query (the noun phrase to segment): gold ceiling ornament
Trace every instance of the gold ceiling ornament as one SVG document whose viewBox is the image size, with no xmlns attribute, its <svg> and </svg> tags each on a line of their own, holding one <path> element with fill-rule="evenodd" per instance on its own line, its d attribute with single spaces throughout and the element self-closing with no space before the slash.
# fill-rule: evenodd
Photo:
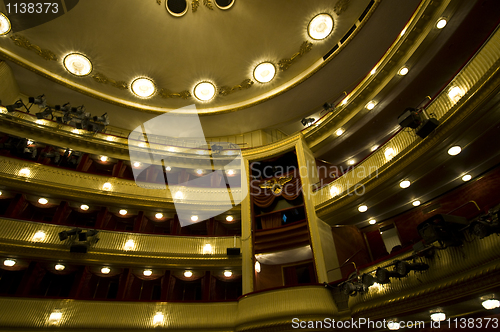
<svg viewBox="0 0 500 332">
<path fill-rule="evenodd" d="M 159 94 L 161 97 L 166 99 L 171 98 L 178 98 L 187 99 L 191 97 L 192 96 L 190 92 L 187 90 L 182 91 L 178 93 L 170 93 L 165 89 L 160 89 Z"/>
<path fill-rule="evenodd" d="M 241 84 L 233 86 L 234 87 L 223 86 L 218 88 L 220 96 L 221 95 L 226 96 L 237 91 L 247 89 L 251 87 L 254 83 L 251 79 L 245 79 Z"/>
<path fill-rule="evenodd" d="M 105 84 L 109 84 L 115 87 L 123 90 L 128 89 L 128 85 L 126 82 L 122 81 L 116 81 L 109 78 L 104 75 L 104 74 L 98 72 L 91 76 L 96 82 Z"/>
<path fill-rule="evenodd" d="M 43 49 L 39 46 L 32 44 L 28 39 L 23 36 L 17 35 L 13 35 L 9 38 L 18 46 L 33 51 L 46 60 L 50 60 L 57 61 L 57 57 L 52 51 L 45 49 Z"/>
<path fill-rule="evenodd" d="M 351 0 L 339 0 L 335 5 L 333 9 L 334 11 L 337 15 L 341 15 L 344 11 L 346 11 L 349 5 L 350 1 Z"/>
<path fill-rule="evenodd" d="M 199 6 L 199 0 L 193 0 L 191 4 L 192 6 L 192 11 L 193 13 L 196 12 Z"/>
<path fill-rule="evenodd" d="M 157 4 L 160 5 L 161 5 L 161 0 L 156 0 Z"/>
<path fill-rule="evenodd" d="M 289 68 L 293 63 L 294 62 L 303 55 L 311 50 L 313 45 L 310 41 L 306 41 L 302 43 L 300 47 L 299 52 L 295 53 L 291 58 L 287 58 L 283 59 L 278 62 L 278 66 L 281 71 L 283 71 Z"/>
<path fill-rule="evenodd" d="M 211 0 L 203 0 L 203 4 L 211 10 L 213 10 L 213 8 Z"/>
<path fill-rule="evenodd" d="M 284 176 L 279 178 L 278 179 L 274 178 L 272 180 L 264 182 L 264 183 L 259 185 L 260 188 L 270 188 L 273 192 L 276 196 L 277 195 L 281 194 L 283 187 L 287 182 L 291 181 L 293 177 L 289 176 L 285 177 Z"/>
</svg>

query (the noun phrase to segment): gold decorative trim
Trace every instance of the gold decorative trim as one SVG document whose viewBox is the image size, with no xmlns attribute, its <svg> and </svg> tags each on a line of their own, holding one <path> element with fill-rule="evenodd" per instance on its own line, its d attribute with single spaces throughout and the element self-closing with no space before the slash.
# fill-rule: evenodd
<svg viewBox="0 0 500 332">
<path fill-rule="evenodd" d="M 58 59 L 56 55 L 51 51 L 46 49 L 42 49 L 40 46 L 32 44 L 26 37 L 19 35 L 12 35 L 10 38 L 17 46 L 22 47 L 28 50 L 30 50 L 34 52 L 38 55 L 46 60 L 48 60 L 57 61 Z"/>
<path fill-rule="evenodd" d="M 339 0 L 334 6 L 333 11 L 334 9 L 335 14 L 340 15 L 348 9 L 350 2 L 350 0 Z"/>
<path fill-rule="evenodd" d="M 159 96 L 166 99 L 171 98 L 177 98 L 188 99 L 193 96 L 191 94 L 187 89 L 178 93 L 170 93 L 165 89 L 160 89 L 158 94 L 161 95 Z"/>
<path fill-rule="evenodd" d="M 218 88 L 219 92 L 219 96 L 220 95 L 226 96 L 240 90 L 249 89 L 255 83 L 250 79 L 245 79 L 243 82 L 238 85 L 232 86 L 234 87 L 223 86 Z"/>
<path fill-rule="evenodd" d="M 199 0 L 193 0 L 191 4 L 192 6 L 192 11 L 193 13 L 196 12 L 199 6 Z"/>
<path fill-rule="evenodd" d="M 122 81 L 116 81 L 107 77 L 104 74 L 97 72 L 91 76 L 96 82 L 104 84 L 109 84 L 116 88 L 121 89 L 123 90 L 128 89 L 128 85 L 126 82 Z"/>
<path fill-rule="evenodd" d="M 312 43 L 308 41 L 304 41 L 301 45 L 299 51 L 300 52 L 295 53 L 291 58 L 287 58 L 283 59 L 278 62 L 278 67 L 281 71 L 285 71 L 286 70 L 299 58 L 303 56 L 303 55 L 311 50 L 313 45 Z"/>
<path fill-rule="evenodd" d="M 160 5 L 161 5 L 161 0 L 156 0 L 157 4 Z"/>
<path fill-rule="evenodd" d="M 211 0 L 203 0 L 203 4 L 208 8 L 211 10 L 213 10 L 213 8 Z"/>
</svg>

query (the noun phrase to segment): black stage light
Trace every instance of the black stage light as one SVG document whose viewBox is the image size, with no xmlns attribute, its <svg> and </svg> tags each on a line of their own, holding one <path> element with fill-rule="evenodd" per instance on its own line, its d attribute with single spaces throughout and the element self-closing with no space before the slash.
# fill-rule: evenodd
<svg viewBox="0 0 500 332">
<path fill-rule="evenodd" d="M 406 276 L 411 271 L 424 271 L 428 269 L 430 265 L 423 263 L 410 263 L 403 261 L 399 260 L 395 262 L 395 272 L 401 276 L 402 277 Z"/>
<path fill-rule="evenodd" d="M 419 112 L 417 109 L 413 108 L 406 108 L 404 112 L 398 117 L 398 122 L 401 127 L 406 128 L 410 128 L 415 129 L 422 123 Z"/>
<path fill-rule="evenodd" d="M 94 122 L 101 122 L 105 125 L 109 125 L 109 117 L 107 113 L 105 113 L 100 117 L 94 116 L 93 119 Z"/>
<path fill-rule="evenodd" d="M 362 284 L 357 283 L 355 284 L 350 282 L 346 282 L 341 286 L 341 290 L 345 295 L 354 296 L 359 292 L 360 293 L 364 292 L 365 290 Z"/>
<path fill-rule="evenodd" d="M 434 118 L 430 118 L 427 114 L 425 110 L 423 110 L 420 115 L 423 120 L 422 126 L 421 124 L 416 130 L 416 134 L 423 139 L 427 137 L 435 128 L 439 126 L 439 122 L 438 120 Z"/>
<path fill-rule="evenodd" d="M 462 244 L 463 235 L 461 231 L 463 227 L 467 226 L 468 222 L 465 218 L 450 215 L 438 214 L 417 225 L 417 230 L 419 234 L 424 240 L 426 244 L 431 244 L 436 241 L 440 242 L 441 245 L 446 246 L 458 246 Z"/>
<path fill-rule="evenodd" d="M 494 222 L 490 222 L 482 220 L 478 220 L 471 223 L 469 227 L 472 233 L 481 239 L 490 235 L 494 233 L 500 233 L 500 225 L 498 221 Z"/>
<path fill-rule="evenodd" d="M 36 117 L 39 119 L 43 119 L 48 116 L 52 116 L 51 117 L 52 120 L 54 117 L 50 108 L 47 108 L 41 112 L 35 113 Z"/>
<path fill-rule="evenodd" d="M 313 118 L 303 118 L 301 121 L 302 125 L 305 126 L 311 125 L 311 124 L 315 122 L 315 119 Z"/>
<path fill-rule="evenodd" d="M 72 229 L 67 231 L 63 231 L 58 234 L 59 236 L 60 241 L 63 241 L 69 238 L 69 236 L 72 236 L 80 233 L 82 230 L 78 228 L 74 228 Z"/>
<path fill-rule="evenodd" d="M 62 105 L 63 106 L 59 105 L 55 105 L 55 110 L 57 111 L 66 112 L 71 111 L 71 106 L 69 102 Z"/>
<path fill-rule="evenodd" d="M 323 109 L 328 112 L 329 110 L 334 108 L 334 105 L 330 103 L 326 102 L 323 105 Z"/>
<path fill-rule="evenodd" d="M 29 97 L 28 101 L 30 102 L 28 103 L 39 105 L 37 106 L 41 109 L 46 107 L 46 98 L 43 93 L 42 95 L 39 96 L 35 98 L 36 97 Z"/>
<path fill-rule="evenodd" d="M 401 276 L 397 273 L 393 271 L 390 271 L 384 268 L 380 268 L 380 266 L 376 271 L 375 277 L 378 283 L 383 284 L 389 283 L 390 281 L 389 277 L 390 278 L 397 278 Z"/>
<path fill-rule="evenodd" d="M 15 109 L 22 107 L 24 105 L 22 101 L 20 99 L 13 104 L 11 105 L 7 105 L 6 108 L 8 112 L 13 112 L 17 110 Z"/>
<path fill-rule="evenodd" d="M 89 238 L 94 236 L 98 234 L 98 231 L 96 230 L 90 230 L 86 232 L 83 232 L 79 233 L 79 241 L 87 241 Z"/>
<path fill-rule="evenodd" d="M 361 276 L 361 280 L 362 284 L 364 284 L 367 288 L 371 286 L 378 281 L 377 280 L 377 279 L 370 274 L 365 274 Z"/>
</svg>

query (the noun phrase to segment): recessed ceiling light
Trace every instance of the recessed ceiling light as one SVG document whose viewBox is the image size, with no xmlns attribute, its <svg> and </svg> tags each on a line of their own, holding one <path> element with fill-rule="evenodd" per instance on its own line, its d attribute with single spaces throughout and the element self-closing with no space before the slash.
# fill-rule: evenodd
<svg viewBox="0 0 500 332">
<path fill-rule="evenodd" d="M 414 201 L 412 203 L 413 206 L 418 206 L 422 203 L 418 200 Z"/>
<path fill-rule="evenodd" d="M 109 267 L 105 267 L 101 268 L 101 273 L 104 274 L 109 274 L 111 270 L 110 269 Z"/>
<path fill-rule="evenodd" d="M 2 195 L 2 191 L 0 191 L 0 197 Z"/>
<path fill-rule="evenodd" d="M 134 94 L 142 98 L 146 98 L 150 97 L 155 93 L 156 89 L 155 85 L 152 80 L 151 80 L 147 78 L 138 78 L 133 81 L 131 85 L 131 89 Z"/>
<path fill-rule="evenodd" d="M 156 219 L 162 219 L 163 218 L 163 214 L 161 213 L 156 213 L 155 216 Z"/>
<path fill-rule="evenodd" d="M 224 272 L 224 276 L 228 278 L 232 276 L 232 271 L 227 270 L 225 271 Z"/>
<path fill-rule="evenodd" d="M 82 204 L 80 207 L 81 210 L 86 211 L 89 209 L 89 206 L 85 204 Z"/>
<path fill-rule="evenodd" d="M 108 182 L 107 182 L 103 184 L 103 190 L 107 190 L 108 191 L 112 189 L 112 184 Z"/>
<path fill-rule="evenodd" d="M 399 70 L 398 74 L 402 76 L 404 76 L 408 74 L 409 70 L 407 67 L 403 67 Z"/>
<path fill-rule="evenodd" d="M 489 299 L 482 302 L 482 305 L 485 309 L 490 310 L 500 307 L 500 301 L 496 299 Z"/>
<path fill-rule="evenodd" d="M 265 83 L 269 82 L 274 78 L 276 73 L 276 69 L 274 65 L 272 63 L 268 62 L 264 62 L 256 66 L 253 73 L 254 77 L 257 81 L 261 83 Z"/>
<path fill-rule="evenodd" d="M 212 83 L 208 82 L 200 82 L 195 86 L 194 90 L 194 94 L 196 98 L 202 101 L 208 101 L 214 98 L 216 90 L 215 86 Z"/>
<path fill-rule="evenodd" d="M 411 182 L 407 180 L 403 180 L 405 181 L 400 182 L 400 187 L 404 189 L 404 188 L 408 188 L 411 184 Z"/>
<path fill-rule="evenodd" d="M 84 76 L 89 75 L 92 70 L 92 63 L 87 57 L 82 54 L 77 53 L 67 54 L 63 61 L 63 64 L 66 70 L 73 74 L 77 76 Z"/>
<path fill-rule="evenodd" d="M 369 224 L 373 225 L 376 224 L 376 220 L 374 219 L 370 219 L 369 222 Z"/>
<path fill-rule="evenodd" d="M 341 136 L 344 132 L 345 131 L 341 128 L 337 129 L 335 133 L 337 136 Z"/>
<path fill-rule="evenodd" d="M 177 191 L 175 194 L 175 199 L 183 199 L 183 193 L 181 191 Z"/>
<path fill-rule="evenodd" d="M 226 173 L 231 176 L 235 174 L 235 171 L 231 169 L 226 172 Z"/>
<path fill-rule="evenodd" d="M 320 40 L 324 39 L 329 36 L 333 29 L 334 22 L 332 17 L 328 14 L 323 13 L 315 16 L 310 22 L 308 26 L 308 33 L 311 38 L 316 40 Z"/>
<path fill-rule="evenodd" d="M 227 216 L 226 219 L 226 221 L 230 222 L 233 221 L 233 217 L 231 216 Z"/>
<path fill-rule="evenodd" d="M 203 170 L 199 169 L 195 172 L 199 175 L 202 175 L 203 174 Z"/>
<path fill-rule="evenodd" d="M 40 242 L 44 240 L 46 236 L 46 233 L 44 231 L 40 230 L 33 235 L 32 241 L 36 242 Z"/>
<path fill-rule="evenodd" d="M 197 215 L 193 215 L 192 217 L 191 215 L 191 221 L 193 221 L 194 222 L 198 220 L 198 216 Z"/>
<path fill-rule="evenodd" d="M 261 271 L 261 265 L 259 261 L 256 261 L 255 264 L 255 269 L 256 273 L 260 273 Z"/>
<path fill-rule="evenodd" d="M 141 166 L 141 163 L 139 162 L 134 162 L 133 165 L 133 167 L 137 168 Z"/>
<path fill-rule="evenodd" d="M 349 166 L 350 165 L 354 165 L 355 164 L 355 160 L 353 159 L 352 159 L 348 161 Z"/>
<path fill-rule="evenodd" d="M 11 25 L 9 19 L 2 13 L 0 13 L 0 35 L 4 35 L 10 32 L 11 28 Z"/>
<path fill-rule="evenodd" d="M 461 147 L 459 146 L 455 146 L 451 147 L 448 151 L 448 154 L 452 156 L 458 155 L 461 151 Z"/>
<path fill-rule="evenodd" d="M 470 180 L 471 180 L 472 176 L 468 174 L 467 174 L 463 176 L 462 179 L 465 183 L 466 182 Z"/>
<path fill-rule="evenodd" d="M 55 268 L 55 270 L 59 271 L 63 271 L 65 269 L 65 265 L 61 264 L 56 264 L 54 268 Z"/>
<path fill-rule="evenodd" d="M 430 316 L 432 321 L 437 322 L 443 321 L 447 318 L 446 317 L 445 313 L 441 312 L 435 312 L 437 313 L 432 313 Z"/>
<path fill-rule="evenodd" d="M 28 146 L 33 144 L 34 142 L 35 141 L 29 139 L 28 138 L 27 143 Z"/>
<path fill-rule="evenodd" d="M 375 145 L 371 148 L 371 152 L 372 152 L 378 149 L 379 147 L 379 145 Z"/>
<path fill-rule="evenodd" d="M 193 274 L 192 271 L 187 270 L 187 271 L 184 272 L 184 277 L 188 278 L 192 277 Z"/>
<path fill-rule="evenodd" d="M 362 205 L 358 207 L 358 211 L 363 213 L 367 211 L 368 209 L 369 208 L 365 205 Z"/>
<path fill-rule="evenodd" d="M 388 321 L 387 324 L 388 329 L 391 330 L 399 330 L 400 328 L 400 323 L 395 321 Z"/>
<path fill-rule="evenodd" d="M 11 259 L 8 259 L 4 260 L 4 266 L 12 267 L 13 266 L 16 264 L 15 260 Z"/>
<path fill-rule="evenodd" d="M 366 105 L 366 107 L 368 110 L 372 110 L 375 106 L 376 105 L 375 102 L 371 101 Z"/>
<path fill-rule="evenodd" d="M 146 276 L 150 276 L 152 275 L 152 271 L 153 270 L 147 269 L 143 271 L 143 275 Z"/>
<path fill-rule="evenodd" d="M 38 201 L 38 203 L 44 205 L 48 203 L 48 200 L 45 198 L 39 198 Z"/>
<path fill-rule="evenodd" d="M 171 171 L 171 167 L 170 166 L 166 166 L 165 170 L 166 168 L 166 171 Z"/>
<path fill-rule="evenodd" d="M 100 160 L 103 162 L 109 161 L 108 160 L 109 158 L 108 157 L 103 155 L 104 156 L 100 156 Z"/>
<path fill-rule="evenodd" d="M 439 29 L 441 29 L 445 27 L 447 23 L 447 20 L 445 18 L 441 18 L 441 20 L 440 18 L 436 24 L 436 27 Z"/>
<path fill-rule="evenodd" d="M 119 214 L 123 216 L 126 215 L 127 215 L 128 211 L 125 209 L 120 209 L 119 212 Z"/>
</svg>

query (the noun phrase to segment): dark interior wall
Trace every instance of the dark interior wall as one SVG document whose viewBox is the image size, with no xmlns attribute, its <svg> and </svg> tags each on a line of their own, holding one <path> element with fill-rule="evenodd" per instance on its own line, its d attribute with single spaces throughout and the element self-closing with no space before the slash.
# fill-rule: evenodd
<svg viewBox="0 0 500 332">
<path fill-rule="evenodd" d="M 255 274 L 255 289 L 256 291 L 283 286 L 283 278 L 282 269 L 281 265 L 269 265 L 261 264 L 261 272 Z"/>
<path fill-rule="evenodd" d="M 339 264 L 341 264 L 351 257 L 350 262 L 354 262 L 357 266 L 361 266 L 370 263 L 370 258 L 363 235 L 356 226 L 344 226 L 342 227 L 332 227 L 332 231 L 333 239 L 337 253 Z M 354 271 L 354 266 L 351 264 L 347 264 L 341 269 L 342 277 L 344 278 Z"/>
</svg>

